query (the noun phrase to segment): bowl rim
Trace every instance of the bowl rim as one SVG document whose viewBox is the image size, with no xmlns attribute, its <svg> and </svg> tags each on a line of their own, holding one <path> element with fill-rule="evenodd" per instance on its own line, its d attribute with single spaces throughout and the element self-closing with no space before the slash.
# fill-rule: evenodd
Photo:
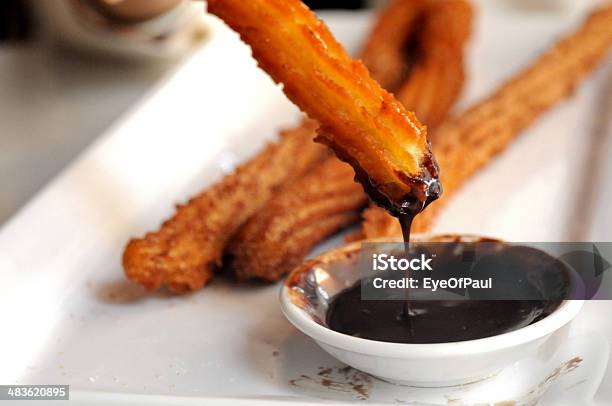
<svg viewBox="0 0 612 406">
<path fill-rule="evenodd" d="M 289 287 L 283 282 L 280 292 L 281 309 L 286 318 L 296 327 L 305 334 L 315 340 L 337 348 L 359 353 L 394 358 L 435 358 L 489 352 L 514 347 L 546 337 L 570 322 L 578 313 L 583 305 L 584 300 L 565 300 L 549 315 L 541 320 L 522 328 L 509 332 L 489 337 L 472 340 L 443 343 L 419 344 L 385 342 L 355 337 L 335 331 L 316 322 L 302 309 L 291 300 Z M 388 242 L 393 240 L 388 239 L 372 239 L 353 242 L 339 247 L 333 250 L 346 251 L 353 250 L 355 246 L 364 242 Z M 288 278 L 295 272 L 300 271 L 302 267 L 298 267 L 291 272 Z M 329 251 L 316 257 L 321 258 L 330 253 Z M 476 237 L 471 235 L 464 235 L 469 238 Z M 419 239 L 424 237 L 420 234 Z"/>
</svg>

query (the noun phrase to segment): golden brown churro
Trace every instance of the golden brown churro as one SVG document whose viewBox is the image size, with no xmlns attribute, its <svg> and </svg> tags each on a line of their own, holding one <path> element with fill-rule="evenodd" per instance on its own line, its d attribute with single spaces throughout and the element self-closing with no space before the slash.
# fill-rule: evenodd
<svg viewBox="0 0 612 406">
<path fill-rule="evenodd" d="M 391 0 L 388 6 L 381 11 L 367 40 L 362 50 L 360 58 L 368 68 L 371 74 L 383 88 L 392 92 L 399 87 L 408 74 L 410 67 L 408 45 L 410 37 L 414 37 L 415 26 L 426 6 L 432 0 Z"/>
<path fill-rule="evenodd" d="M 263 210 L 251 219 L 240 231 L 230 245 L 231 265 L 239 279 L 261 278 L 270 281 L 277 280 L 301 262 L 314 244 L 335 231 L 358 220 L 362 209 L 368 200 L 359 184 L 346 181 L 354 176 L 353 168 L 333 157 L 317 168 L 286 187 L 283 191 L 272 198 Z"/>
<path fill-rule="evenodd" d="M 462 184 L 506 147 L 511 140 L 553 106 L 569 96 L 575 88 L 606 54 L 612 43 L 612 6 L 607 6 L 593 13 L 577 30 L 560 40 L 528 67 L 512 77 L 494 93 L 459 116 L 438 128 L 436 132 L 434 150 L 443 173 L 442 179 L 446 196 L 452 195 Z M 400 231 L 396 220 L 377 208 L 369 208 L 364 215 L 363 235 L 367 238 L 398 235 Z M 413 225 L 415 231 L 426 231 L 444 200 L 433 203 L 427 211 L 418 217 Z"/>
<path fill-rule="evenodd" d="M 463 59 L 464 49 L 470 35 L 473 12 L 471 4 L 464 0 L 442 0 L 428 2 L 420 19 L 423 28 L 416 33 L 416 53 L 409 79 L 397 92 L 398 99 L 408 108 L 414 110 L 417 117 L 431 129 L 441 123 L 457 99 L 462 88 L 465 76 Z"/>
<path fill-rule="evenodd" d="M 405 92 L 400 100 L 406 106 L 418 105 L 420 98 L 430 100 L 439 99 L 440 103 L 429 103 L 421 109 L 424 122 L 435 125 L 444 117 L 458 96 L 457 88 L 464 80 L 462 49 L 466 42 L 470 29 L 472 12 L 469 3 L 462 0 L 438 0 L 421 3 L 426 18 L 418 18 L 425 28 L 422 35 L 418 35 L 417 47 L 420 51 L 414 65 L 419 68 L 419 74 L 409 75 L 403 88 L 422 89 L 422 93 L 411 91 Z M 312 226 L 300 228 L 299 233 L 284 232 L 281 238 L 267 238 L 262 236 L 279 236 L 278 229 L 284 227 L 290 229 L 296 215 L 286 205 L 281 211 L 275 208 L 276 204 L 272 203 L 253 216 L 235 238 L 231 246 L 232 268 L 240 279 L 261 278 L 271 281 L 279 279 L 304 257 L 313 247 L 337 229 Z M 304 200 L 292 210 L 310 213 L 313 219 L 325 218 L 329 213 L 329 208 L 339 199 L 358 201 L 365 199 L 363 191 L 353 183 L 354 173 L 346 168 L 331 164 L 313 174 L 306 175 L 309 183 L 316 182 L 315 177 L 319 176 L 321 182 L 331 178 L 338 193 L 322 193 L 307 187 L 299 194 Z M 294 202 L 295 188 L 288 187 L 276 194 L 272 201 Z M 378 42 L 385 42 L 378 27 L 389 18 L 388 12 L 383 12 L 372 36 Z M 376 80 L 378 74 L 384 74 L 385 66 L 380 65 L 372 74 Z M 353 206 L 347 206 L 346 213 L 350 219 L 357 209 Z M 391 9 L 399 3 L 417 4 L 409 0 L 392 2 Z M 439 39 L 440 45 L 433 48 L 434 38 Z M 453 68 L 436 68 L 449 63 Z M 340 214 L 343 206 L 337 206 L 335 213 Z M 457 15 L 458 21 L 452 21 L 452 15 Z M 363 60 L 369 68 L 368 61 L 373 58 L 367 58 Z M 450 30 L 445 30 L 444 25 L 450 25 Z M 428 75 L 425 70 L 432 70 Z"/>
<path fill-rule="evenodd" d="M 185 218 L 179 212 L 188 212 L 195 216 L 188 220 L 203 226 L 190 227 L 186 218 L 182 227 L 176 227 L 177 220 L 170 220 L 157 232 L 151 233 L 146 238 L 132 241 L 126 250 L 124 263 L 127 276 L 152 290 L 167 284 L 175 292 L 199 288 L 212 278 L 214 269 L 222 257 L 229 239 L 247 218 L 247 214 L 263 203 L 265 196 L 260 194 L 260 200 L 249 205 L 248 212 L 243 212 L 240 204 L 232 204 L 250 198 L 244 194 L 244 188 L 235 187 L 238 178 L 234 175 L 228 175 L 203 192 L 199 198 L 194 198 L 184 206 L 180 206 L 174 218 Z M 286 152 L 299 144 L 299 140 L 293 140 L 294 136 L 303 141 L 315 137 L 317 125 L 309 119 L 302 124 L 285 132 L 276 146 L 265 150 L 243 165 L 244 169 L 238 179 L 248 179 L 254 190 L 266 189 L 268 181 L 264 172 L 259 177 L 254 171 L 259 169 L 262 161 L 277 162 L 284 159 L 293 160 Z M 296 246 L 298 238 L 301 243 L 310 242 L 311 246 L 326 236 L 322 231 L 329 230 L 328 234 L 334 232 L 339 225 L 344 225 L 348 219 L 358 220 L 353 209 L 348 209 L 344 215 L 339 213 L 331 220 L 327 221 L 327 227 L 304 227 L 299 234 L 287 236 L 287 247 Z M 330 171 L 338 173 L 320 174 L 324 178 L 338 179 L 339 175 L 345 177 L 345 187 L 339 189 L 348 193 L 347 199 L 355 201 L 366 198 L 362 190 L 354 187 L 353 174 L 345 170 L 335 171 L 336 165 L 325 165 Z M 295 168 L 284 161 L 277 170 L 287 169 L 286 180 L 275 186 L 275 190 L 286 183 L 290 183 L 300 177 L 301 168 L 308 166 L 306 160 L 311 159 L 313 164 L 322 160 L 318 154 L 310 154 L 308 152 L 299 158 L 304 161 Z M 197 206 L 206 206 L 208 200 L 213 200 L 215 193 L 220 190 L 226 191 L 224 197 L 230 202 L 229 206 L 214 204 L 208 211 L 197 210 Z M 177 254 L 159 254 L 168 251 L 168 241 L 170 234 L 173 242 L 172 252 L 196 252 L 196 258 L 188 261 L 177 259 Z M 308 205 L 325 211 L 325 205 L 307 198 Z M 380 65 L 377 72 L 384 76 L 388 70 L 394 68 Z M 272 214 L 263 208 L 260 214 L 252 217 L 266 218 Z M 379 34 L 375 38 L 384 44 L 389 38 Z M 272 228 L 278 221 L 283 222 L 281 213 L 280 219 L 266 222 Z M 374 45 L 370 47 L 370 57 L 375 56 L 374 49 L 382 49 Z M 323 196 L 318 194 L 318 198 L 323 199 L 330 198 L 338 200 L 338 196 Z M 393 23 L 410 25 L 412 21 L 403 22 L 395 19 Z M 387 30 L 385 35 L 397 38 L 392 31 Z M 215 219 L 213 224 L 208 225 L 207 216 Z M 189 237 L 183 236 L 184 233 L 191 233 Z M 198 233 L 207 233 L 206 238 Z M 303 245 L 302 251 L 308 249 Z M 197 259 L 201 252 L 202 257 Z"/>
<path fill-rule="evenodd" d="M 281 83 L 287 96 L 312 118 L 317 120 L 321 125 L 317 140 L 330 146 L 340 158 L 350 163 L 356 171 L 357 177 L 373 200 L 399 214 L 405 209 L 405 202 L 410 201 L 411 207 L 422 207 L 439 192 L 437 167 L 431 153 L 424 126 L 393 97 L 371 78 L 363 63 L 353 60 L 320 20 L 300 0 L 208 0 L 208 10 L 219 17 L 240 34 L 243 41 L 250 45 L 259 64 L 276 82 Z"/>
<path fill-rule="evenodd" d="M 173 293 L 199 289 L 213 277 L 214 266 L 220 262 L 223 251 L 228 241 L 241 225 L 267 202 L 277 188 L 312 168 L 313 164 L 329 155 L 325 148 L 312 142 L 312 136 L 317 124 L 309 119 L 304 126 L 282 134 L 283 140 L 270 146 L 254 159 L 239 167 L 236 171 L 191 200 L 186 205 L 178 206 L 175 215 L 163 224 L 160 230 L 147 234 L 143 238 L 131 240 L 124 251 L 123 264 L 127 277 L 154 291 L 166 284 Z"/>
</svg>

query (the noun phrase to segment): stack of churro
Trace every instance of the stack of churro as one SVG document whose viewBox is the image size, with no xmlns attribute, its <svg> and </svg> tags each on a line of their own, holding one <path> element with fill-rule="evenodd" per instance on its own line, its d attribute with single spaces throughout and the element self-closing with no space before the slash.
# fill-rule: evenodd
<svg viewBox="0 0 612 406">
<path fill-rule="evenodd" d="M 430 127 L 433 150 L 441 169 L 445 195 L 452 195 L 463 183 L 502 150 L 517 134 L 571 92 L 605 55 L 612 42 L 612 6 L 604 7 L 592 14 L 583 25 L 484 100 L 453 119 L 444 121 L 463 84 L 463 49 L 468 36 L 472 12 L 465 0 L 393 0 L 381 15 L 361 54 L 375 79 L 397 94 L 400 104 L 373 81 L 362 64 L 352 61 L 323 25 L 298 0 L 209 0 L 210 11 L 222 17 L 253 49 L 254 56 L 276 81 L 283 83 L 287 95 L 314 119 L 288 131 L 278 142 L 184 205 L 157 231 L 129 243 L 123 257 L 127 276 L 152 290 L 165 286 L 176 292 L 198 289 L 210 281 L 224 258 L 240 279 L 258 278 L 276 281 L 301 260 L 315 244 L 343 227 L 356 222 L 367 199 L 360 185 L 353 182 L 354 172 L 376 202 L 397 210 L 396 203 L 407 196 L 424 201 L 428 192 L 427 177 L 438 174 L 421 123 L 402 106 L 414 111 Z M 398 220 L 375 206 L 365 211 L 362 237 L 387 236 L 399 234 Z M 446 197 L 416 218 L 413 229 L 420 232 L 429 228 Z M 316 136 L 351 165 L 341 162 L 311 141 Z"/>
<path fill-rule="evenodd" d="M 133 239 L 126 248 L 123 261 L 127 276 L 152 291 L 166 285 L 173 293 L 199 289 L 211 280 L 226 254 L 231 258 L 231 267 L 240 279 L 259 278 L 275 281 L 301 261 L 313 246 L 338 230 L 356 222 L 368 200 L 361 187 L 353 181 L 354 173 L 349 166 L 326 154 L 324 148 L 312 142 L 319 124 L 306 119 L 303 124 L 285 132 L 280 141 L 240 167 L 234 175 L 227 176 L 183 206 L 179 206 L 175 215 L 158 230 L 138 239 Z M 423 111 L 424 122 L 431 126 L 451 107 L 457 92 L 452 90 L 463 83 L 463 47 L 468 35 L 471 22 L 471 6 L 464 0 L 394 0 L 380 15 L 361 53 L 363 59 L 377 80 L 388 83 L 392 75 L 398 83 L 388 90 L 426 86 L 412 81 L 408 66 L 423 66 L 437 60 L 439 64 L 447 62 L 458 68 L 455 76 L 415 75 L 415 82 L 440 80 L 439 93 L 447 89 L 455 96 L 447 97 L 437 94 L 444 101 L 432 106 L 432 119 Z M 452 10 L 459 10 L 458 21 L 450 31 L 435 22 L 447 17 Z M 407 92 L 402 101 L 405 106 L 416 104 L 418 97 Z M 440 45 L 434 53 L 431 46 L 434 36 L 440 39 Z M 301 205 L 288 209 L 297 195 L 301 196 Z M 300 147 L 305 149 L 299 153 L 299 163 L 292 162 Z M 420 24 L 429 27 L 420 34 L 416 27 Z M 390 53 L 397 61 L 388 63 Z M 397 64 L 404 66 L 398 76 Z M 273 171 L 275 175 L 271 180 L 268 171 Z M 314 167 L 318 167 L 310 173 L 302 174 Z"/>
<path fill-rule="evenodd" d="M 123 264 L 127 277 L 154 291 L 164 286 L 177 293 L 201 288 L 212 279 L 216 267 L 220 265 L 225 248 L 231 238 L 247 219 L 264 206 L 278 189 L 297 180 L 301 175 L 309 171 L 329 155 L 326 149 L 312 142 L 312 134 L 317 125 L 314 121 L 308 120 L 300 127 L 283 133 L 279 142 L 271 145 L 250 161 L 240 166 L 237 170 L 183 205 L 178 206 L 173 217 L 162 224 L 160 230 L 146 234 L 143 238 L 131 240 L 126 247 L 123 258 Z"/>
<path fill-rule="evenodd" d="M 389 86 L 401 80 L 400 85 L 395 85 L 389 90 L 399 90 L 398 97 L 405 107 L 417 106 L 418 117 L 431 128 L 435 128 L 446 115 L 456 100 L 464 80 L 463 49 L 469 37 L 472 15 L 472 9 L 469 3 L 463 0 L 423 1 L 395 0 L 380 15 L 362 52 L 363 61 L 371 70 L 374 77 Z M 351 224 L 356 212 L 366 203 L 367 199 L 361 188 L 355 187 L 354 173 L 338 163 L 334 163 L 303 180 L 303 183 L 325 182 L 328 190 L 335 190 L 335 193 L 307 192 L 301 204 L 290 206 L 285 202 L 295 201 L 293 194 L 304 187 L 299 180 L 294 187 L 279 192 L 261 212 L 253 216 L 233 240 L 229 250 L 231 259 L 230 266 L 241 279 L 258 278 L 277 280 L 302 261 L 313 247 L 338 229 L 331 229 L 325 225 L 317 226 L 320 219 L 335 216 L 345 219 L 343 226 Z M 407 55 L 411 57 L 411 73 L 397 67 L 403 64 L 408 65 Z M 295 222 L 300 212 L 311 217 L 302 223 Z M 406 53 L 409 47 L 413 50 L 411 54 Z M 348 207 L 345 202 L 354 202 Z M 304 228 L 304 222 L 310 225 Z"/>
<path fill-rule="evenodd" d="M 240 280 L 257 278 L 275 282 L 289 270 L 301 263 L 310 248 L 341 226 L 357 222 L 361 216 L 357 209 L 364 206 L 367 200 L 360 185 L 352 180 L 354 173 L 351 167 L 337 159 L 329 159 L 310 173 L 290 185 L 281 193 L 272 198 L 266 208 L 245 224 L 230 246 L 230 251 L 236 256 L 233 263 L 236 274 Z"/>
</svg>

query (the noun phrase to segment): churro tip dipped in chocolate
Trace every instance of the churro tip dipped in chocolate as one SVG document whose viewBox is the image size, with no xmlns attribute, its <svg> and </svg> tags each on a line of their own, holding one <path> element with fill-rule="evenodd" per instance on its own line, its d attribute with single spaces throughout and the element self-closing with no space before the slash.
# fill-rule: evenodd
<svg viewBox="0 0 612 406">
<path fill-rule="evenodd" d="M 317 140 L 331 147 L 341 159 L 349 163 L 355 170 L 357 178 L 373 200 L 397 216 L 407 211 L 414 213 L 420 211 L 440 194 L 438 171 L 426 134 L 426 128 L 398 101 L 372 78 L 362 62 L 352 59 L 344 49 L 334 38 L 326 26 L 300 0 L 208 0 L 208 11 L 218 16 L 239 33 L 243 41 L 252 47 L 253 55 L 260 65 L 277 83 L 281 83 L 287 96 L 300 108 L 321 125 Z"/>
<path fill-rule="evenodd" d="M 445 121 L 436 131 L 434 138 L 434 150 L 444 171 L 443 181 L 447 191 L 446 197 L 452 195 L 474 174 L 505 149 L 512 140 L 550 109 L 573 94 L 574 90 L 601 61 L 605 59 L 612 47 L 612 4 L 608 3 L 590 14 L 578 28 L 562 37 L 534 61 L 507 80 L 494 92 L 453 119 Z M 361 238 L 394 237 L 402 232 L 396 220 L 378 207 L 371 207 L 365 211 Z M 441 199 L 423 215 L 418 217 L 414 225 L 414 231 L 427 231 L 445 201 Z"/>
<path fill-rule="evenodd" d="M 372 77 L 386 89 L 393 92 L 402 89 L 409 90 L 398 94 L 398 100 L 404 105 L 415 109 L 419 119 L 428 124 L 428 135 L 435 147 L 435 128 L 445 117 L 459 95 L 465 77 L 463 50 L 471 33 L 472 7 L 467 0 L 393 0 L 382 10 L 359 56 L 369 70 Z M 233 239 L 228 249 L 230 261 L 225 263 L 240 280 L 249 279 L 278 280 L 304 259 L 314 246 L 358 217 L 367 201 L 363 188 L 354 182 L 355 173 L 350 166 L 330 156 L 327 161 L 303 177 L 282 188 L 264 208 L 250 218 Z M 438 204 L 434 203 L 424 212 L 417 216 L 412 226 L 415 232 L 422 231 L 423 225 L 431 220 Z M 398 221 L 377 205 L 383 215 L 390 218 L 393 226 L 397 226 Z M 373 221 L 366 222 L 375 226 L 384 224 Z M 412 65 L 411 69 L 404 69 L 402 65 Z M 380 215 L 378 211 L 368 210 L 368 214 L 374 213 Z"/>
<path fill-rule="evenodd" d="M 360 211 L 366 201 L 362 188 L 353 182 L 354 170 L 327 154 L 327 149 L 312 142 L 318 126 L 314 120 L 306 120 L 300 126 L 285 132 L 278 144 L 266 149 L 215 184 L 211 185 L 185 205 L 177 206 L 176 214 L 157 230 L 130 241 L 124 253 L 123 262 L 126 276 L 150 290 L 166 287 L 173 292 L 184 292 L 198 289 L 211 282 L 219 265 L 228 265 L 223 259 L 232 258 L 232 268 L 241 279 L 258 278 L 277 280 L 305 255 L 316 243 L 337 230 L 358 220 Z M 403 53 L 405 46 L 414 36 L 415 26 L 431 1 L 396 0 L 383 11 L 362 55 L 368 68 L 379 56 L 392 55 L 404 64 L 414 57 L 416 65 L 428 69 L 440 54 L 440 48 L 423 47 L 420 53 L 411 56 Z M 448 83 L 461 83 L 462 79 L 440 74 L 437 70 L 432 74 L 418 76 L 402 71 L 401 82 L 418 82 L 417 90 L 400 100 L 407 106 L 415 106 L 417 98 L 433 99 L 426 95 L 435 92 L 435 99 L 444 99 Z M 435 125 L 433 112 L 445 111 L 450 106 L 438 103 L 419 110 L 426 122 Z M 374 79 L 381 80 L 394 72 L 398 65 L 384 63 L 372 71 Z M 437 37 L 446 33 L 432 28 L 425 36 L 418 35 L 418 43 L 427 43 L 429 36 Z M 444 10 L 448 7 L 436 7 L 426 12 L 425 25 Z M 305 213 L 317 220 L 304 227 L 295 220 Z M 454 48 L 460 48 L 454 39 L 443 36 L 438 43 Z M 304 169 L 324 161 L 319 168 L 303 173 Z M 459 59 L 452 65 L 462 65 L 462 54 L 451 54 Z M 301 199 L 299 207 L 295 207 L 296 195 Z M 458 24 L 469 26 L 469 20 Z M 427 85 L 435 79 L 436 86 Z M 315 187 L 324 181 L 324 187 Z"/>
</svg>

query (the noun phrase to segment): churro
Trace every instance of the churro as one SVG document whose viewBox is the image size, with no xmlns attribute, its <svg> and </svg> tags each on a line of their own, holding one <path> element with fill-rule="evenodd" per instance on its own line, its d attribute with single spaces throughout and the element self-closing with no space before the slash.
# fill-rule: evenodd
<svg viewBox="0 0 612 406">
<path fill-rule="evenodd" d="M 258 200 L 249 205 L 247 211 L 236 212 L 240 206 L 232 203 L 245 198 L 244 189 L 233 186 L 246 176 L 253 190 L 267 190 L 268 181 L 264 170 L 263 177 L 255 176 L 256 169 L 265 161 L 276 162 L 295 159 L 287 151 L 295 149 L 300 142 L 315 138 L 317 126 L 312 120 L 305 120 L 303 124 L 285 132 L 275 147 L 266 149 L 244 164 L 243 174 L 237 177 L 232 174 L 227 176 L 189 202 L 186 207 L 180 206 L 173 220 L 168 221 L 159 231 L 150 233 L 145 238 L 132 240 L 125 252 L 124 266 L 127 276 L 151 290 L 167 285 L 175 292 L 197 289 L 210 281 L 224 254 L 229 239 L 248 218 L 249 213 L 258 208 L 272 193 L 261 194 Z M 301 244 L 299 252 L 308 251 L 311 246 L 331 233 L 349 220 L 356 222 L 355 210 L 351 208 L 344 214 L 338 213 L 323 227 L 304 227 L 298 235 L 289 235 L 285 241 L 288 246 Z M 287 169 L 284 182 L 275 182 L 273 194 L 283 194 L 275 191 L 298 179 L 302 168 L 310 166 L 307 161 L 311 159 L 313 165 L 321 160 L 321 155 L 309 153 L 311 145 L 305 145 L 306 153 L 300 156 L 301 163 L 295 167 L 286 162 L 281 162 L 278 170 Z M 353 174 L 346 170 L 335 171 L 336 165 L 323 165 L 336 173 L 326 174 L 316 171 L 324 178 L 337 179 L 340 175 L 345 177 L 344 187 L 340 188 L 348 193 L 347 199 L 357 200 L 366 199 L 363 191 L 354 184 Z M 384 35 L 372 33 L 370 37 L 376 35 L 376 41 L 370 41 L 368 61 L 384 48 L 376 46 L 376 42 L 383 43 L 397 38 L 392 30 L 386 30 Z M 212 203 L 218 190 L 223 190 L 230 203 L 229 207 Z M 325 210 L 326 205 L 307 197 L 304 203 L 314 209 Z M 186 216 L 178 212 L 190 211 L 191 220 L 197 225 L 191 229 L 186 218 L 180 227 L 175 224 Z M 195 252 L 194 259 L 187 260 L 177 259 L 177 252 Z M 395 67 L 378 65 L 377 74 L 384 76 Z M 271 217 L 272 213 L 262 207 L 254 217 Z M 279 219 L 267 222 L 271 228 L 279 222 L 284 222 L 283 217 L 286 213 L 278 213 Z M 338 199 L 338 195 L 332 196 L 317 194 L 318 199 Z M 169 239 L 176 241 L 173 250 L 174 254 L 168 251 Z M 395 18 L 392 23 L 409 25 L 413 21 L 401 21 Z M 207 206 L 211 209 L 195 211 L 192 206 Z M 248 241 L 252 241 L 246 231 L 240 235 Z M 241 273 L 244 278 L 249 270 L 244 269 Z M 245 264 L 239 258 L 235 264 Z M 209 222 L 208 217 L 215 218 L 214 222 Z M 198 233 L 206 233 L 205 238 Z M 253 225 L 247 230 L 254 230 Z M 323 230 L 329 230 L 326 235 Z"/>
<path fill-rule="evenodd" d="M 464 78 L 463 48 L 467 42 L 471 24 L 471 6 L 463 0 L 444 0 L 415 3 L 409 0 L 393 1 L 389 7 L 393 9 L 400 3 L 419 4 L 424 15 L 418 19 L 424 27 L 422 35 L 417 35 L 419 52 L 414 63 L 418 70 L 408 76 L 402 88 L 411 89 L 403 93 L 400 101 L 406 106 L 418 105 L 421 98 L 431 101 L 438 99 L 439 103 L 421 104 L 421 119 L 429 125 L 436 125 L 444 118 L 459 94 L 456 88 L 462 85 Z M 258 278 L 270 281 L 277 280 L 299 263 L 312 248 L 336 229 L 325 228 L 313 226 L 301 228 L 298 233 L 284 233 L 282 238 L 271 239 L 260 236 L 278 235 L 277 229 L 279 225 L 290 224 L 296 216 L 287 206 L 277 211 L 273 203 L 254 215 L 235 238 L 232 247 L 232 267 L 239 279 Z M 332 164 L 308 176 L 310 184 L 316 180 L 312 178 L 319 176 L 322 181 L 332 178 L 338 193 L 322 193 L 307 187 L 299 193 L 303 200 L 294 210 L 311 213 L 313 219 L 326 218 L 330 208 L 339 199 L 358 201 L 365 198 L 361 188 L 354 187 L 353 172 Z M 370 43 L 384 42 L 383 32 L 390 36 L 392 31 L 380 31 L 379 26 L 390 18 L 388 11 L 382 13 L 374 29 Z M 294 188 L 289 187 L 279 191 L 272 200 L 282 201 L 294 201 Z M 385 75 L 386 66 L 380 65 L 371 75 L 378 80 L 378 75 Z M 348 206 L 345 211 L 349 216 L 355 212 L 355 206 Z M 367 67 L 375 57 L 364 58 Z M 451 21 L 454 14 L 460 21 Z M 341 205 L 334 214 L 340 214 Z M 378 48 L 369 46 L 370 52 Z M 445 30 L 446 25 L 450 26 L 451 30 Z M 413 91 L 422 88 L 422 92 Z"/>
<path fill-rule="evenodd" d="M 463 86 L 465 77 L 463 56 L 465 46 L 471 33 L 473 10 L 471 4 L 465 0 L 441 0 L 428 2 L 420 19 L 422 27 L 416 34 L 414 63 L 408 80 L 397 91 L 397 98 L 408 108 L 414 111 L 418 118 L 431 129 L 438 125 L 445 119 L 448 112 L 455 102 Z M 430 136 L 431 142 L 435 143 L 434 139 Z M 431 136 L 435 135 L 430 131 Z"/>
<path fill-rule="evenodd" d="M 251 218 L 235 237 L 229 248 L 230 258 L 230 265 L 239 279 L 257 278 L 272 281 L 277 280 L 301 262 L 314 244 L 339 229 L 358 220 L 362 209 L 368 201 L 360 185 L 352 181 L 346 182 L 354 176 L 353 168 L 335 158 L 330 158 L 314 170 L 286 187 L 283 191 L 272 198 L 261 212 Z"/>
<path fill-rule="evenodd" d="M 352 165 L 357 177 L 373 200 L 399 215 L 409 206 L 411 211 L 420 210 L 440 193 L 437 168 L 427 140 L 425 127 L 390 94 L 371 78 L 364 64 L 352 59 L 320 20 L 300 0 L 208 0 L 208 10 L 219 17 L 240 34 L 243 41 L 250 45 L 259 64 L 276 82 L 281 83 L 287 96 L 306 113 L 321 124 L 317 140 L 331 147 L 339 157 Z"/>
<path fill-rule="evenodd" d="M 371 74 L 383 88 L 392 92 L 400 86 L 409 72 L 411 65 L 409 48 L 410 38 L 414 36 L 418 21 L 426 6 L 432 0 L 391 0 L 388 6 L 381 11 L 367 40 L 361 52 L 360 58 L 368 68 Z"/>
<path fill-rule="evenodd" d="M 445 123 L 436 130 L 434 150 L 443 173 L 442 179 L 447 198 L 458 190 L 461 185 L 499 153 L 521 132 L 556 104 L 570 96 L 573 91 L 604 57 L 612 44 L 612 6 L 607 6 L 592 13 L 578 29 L 558 41 L 532 64 L 508 80 L 490 96 L 467 110 L 456 118 Z M 362 233 L 365 238 L 399 235 L 400 230 L 395 219 L 373 206 L 365 212 Z M 414 231 L 426 231 L 433 222 L 436 214 L 446 200 L 442 199 L 434 204 L 413 223 Z"/>
<path fill-rule="evenodd" d="M 213 278 L 215 266 L 220 263 L 226 244 L 242 224 L 265 204 L 276 190 L 290 180 L 297 178 L 329 155 L 325 148 L 311 141 L 317 124 L 309 119 L 302 127 L 283 133 L 281 141 L 268 147 L 254 159 L 239 167 L 236 171 L 185 204 L 178 206 L 173 217 L 165 222 L 158 231 L 149 233 L 142 238 L 132 239 L 126 247 L 123 257 L 123 264 L 127 277 L 139 283 L 149 290 L 156 290 L 164 286 L 177 293 L 201 288 Z"/>
</svg>

